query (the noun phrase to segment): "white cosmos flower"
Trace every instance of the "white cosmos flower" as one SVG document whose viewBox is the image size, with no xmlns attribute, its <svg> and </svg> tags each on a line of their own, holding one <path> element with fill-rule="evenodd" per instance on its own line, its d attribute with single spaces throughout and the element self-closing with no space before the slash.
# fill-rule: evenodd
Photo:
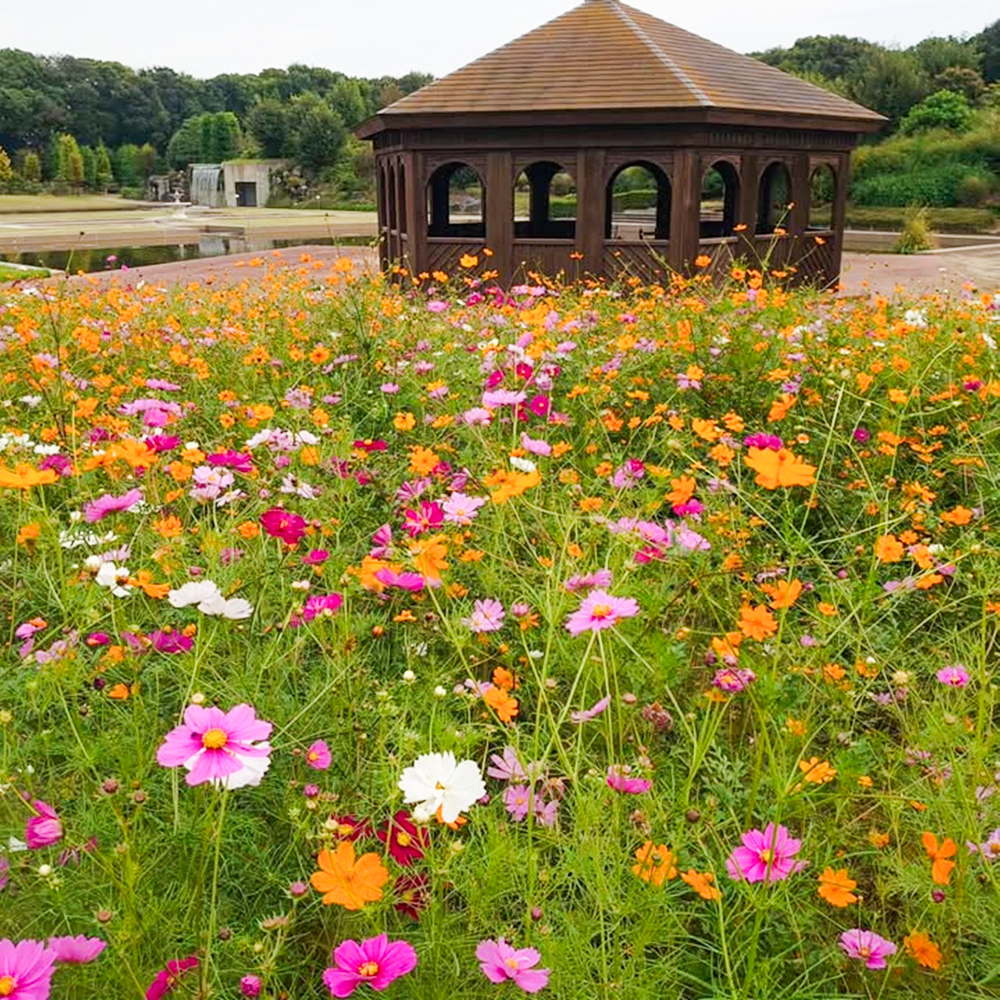
<svg viewBox="0 0 1000 1000">
<path fill-rule="evenodd" d="M 525 473 L 530 473 L 536 471 L 536 464 L 530 460 L 515 456 L 511 456 L 510 461 L 512 466 L 519 471 Z"/>
<path fill-rule="evenodd" d="M 183 608 L 193 604 L 200 604 L 205 603 L 220 595 L 218 587 L 215 583 L 209 580 L 200 580 L 198 581 L 190 581 L 177 588 L 170 591 L 168 595 L 168 602 L 175 608 Z"/>
<path fill-rule="evenodd" d="M 132 593 L 132 588 L 126 585 L 130 574 L 128 568 L 123 566 L 119 567 L 112 562 L 103 562 L 95 575 L 95 582 L 99 585 L 111 589 L 112 594 L 118 597 L 125 597 Z"/>
<path fill-rule="evenodd" d="M 211 615 L 217 615 L 232 620 L 238 620 L 250 617 L 253 612 L 253 605 L 244 598 L 236 598 L 226 599 L 218 592 L 208 599 L 198 604 L 198 610 L 204 614 Z"/>
<path fill-rule="evenodd" d="M 462 811 L 466 810 L 487 792 L 477 762 L 470 760 L 457 761 L 451 751 L 443 753 L 429 753 L 418 757 L 414 764 L 403 771 L 397 786 L 404 792 L 404 802 L 416 804 L 412 814 L 417 822 L 427 822 L 440 810 L 440 817 L 444 823 L 454 823 Z"/>
</svg>

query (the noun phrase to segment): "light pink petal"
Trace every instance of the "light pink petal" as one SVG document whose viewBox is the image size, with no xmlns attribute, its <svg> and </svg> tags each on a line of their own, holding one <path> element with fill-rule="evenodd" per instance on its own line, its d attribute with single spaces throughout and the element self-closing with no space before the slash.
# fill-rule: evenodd
<svg viewBox="0 0 1000 1000">
<path fill-rule="evenodd" d="M 186 777 L 186 783 L 191 787 L 218 778 L 222 778 L 242 770 L 243 765 L 234 757 L 220 750 L 207 750 L 198 756 L 193 767 Z"/>
<path fill-rule="evenodd" d="M 194 734 L 185 726 L 180 726 L 168 733 L 157 750 L 157 760 L 160 765 L 166 767 L 174 767 L 181 766 L 202 748 L 202 741 L 200 736 Z"/>
<path fill-rule="evenodd" d="M 538 992 L 547 986 L 550 974 L 550 970 L 546 969 L 539 969 L 535 970 L 521 970 L 514 973 L 512 977 L 517 986 L 527 993 L 534 993 Z"/>
<path fill-rule="evenodd" d="M 362 980 L 356 973 L 337 968 L 327 968 L 323 974 L 323 981 L 332 996 L 342 998 L 349 996 Z"/>
</svg>

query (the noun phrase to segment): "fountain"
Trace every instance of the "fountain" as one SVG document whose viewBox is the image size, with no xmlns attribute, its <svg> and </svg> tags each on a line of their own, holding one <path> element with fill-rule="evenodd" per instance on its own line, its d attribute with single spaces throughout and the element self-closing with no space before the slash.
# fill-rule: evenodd
<svg viewBox="0 0 1000 1000">
<path fill-rule="evenodd" d="M 222 169 L 221 165 L 196 164 L 191 167 L 190 199 L 192 204 L 215 208 L 224 206 L 224 193 L 221 187 Z"/>
</svg>

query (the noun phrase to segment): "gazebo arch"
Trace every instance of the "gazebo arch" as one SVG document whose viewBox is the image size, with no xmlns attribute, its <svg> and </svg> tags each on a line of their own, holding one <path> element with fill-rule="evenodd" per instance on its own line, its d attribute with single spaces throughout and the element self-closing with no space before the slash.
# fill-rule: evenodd
<svg viewBox="0 0 1000 1000">
<path fill-rule="evenodd" d="M 663 169 L 655 163 L 644 160 L 634 160 L 618 166 L 608 179 L 605 195 L 605 239 L 650 239 L 658 241 L 669 241 L 672 190 L 669 178 Z M 650 199 L 635 200 L 627 198 L 631 191 L 626 190 L 620 200 L 624 205 L 615 204 L 615 185 L 624 172 L 635 168 L 641 168 L 650 179 L 653 185 L 651 189 L 635 189 L 637 194 L 646 191 L 651 191 L 654 196 Z M 623 217 L 626 212 L 652 208 L 652 219 L 631 222 Z M 616 218 L 620 220 L 619 225 L 615 225 Z M 651 206 L 645 203 L 651 199 Z M 637 230 L 634 236 L 632 230 Z"/>
<path fill-rule="evenodd" d="M 710 164 L 702 178 L 701 198 L 699 218 L 700 222 L 700 238 L 705 239 L 730 237 L 736 227 L 740 201 L 741 187 L 739 172 L 731 161 L 723 159 Z M 710 199 L 722 203 L 717 211 L 706 211 L 706 193 L 716 197 Z M 712 174 L 719 180 L 719 191 L 706 191 Z"/>
<path fill-rule="evenodd" d="M 486 189 L 481 176 L 475 168 L 462 161 L 450 161 L 434 170 L 427 182 L 427 235 L 431 237 L 469 237 L 482 240 L 485 236 L 485 209 Z M 463 206 L 455 195 L 460 192 L 468 197 L 467 190 L 469 186 L 478 186 L 479 191 L 478 200 L 473 196 Z M 461 218 L 455 220 L 452 215 L 453 206 Z"/>
<path fill-rule="evenodd" d="M 530 270 L 610 278 L 625 269 L 648 280 L 663 280 L 666 268 L 693 274 L 707 254 L 721 265 L 727 255 L 776 261 L 796 278 L 830 284 L 839 274 L 850 153 L 861 133 L 878 131 L 886 119 L 846 99 L 677 28 L 617 0 L 587 0 L 551 22 L 385 108 L 357 129 L 358 137 L 372 140 L 381 181 L 378 187 L 383 263 L 405 257 L 412 271 L 454 271 L 462 257 L 490 249 L 489 267 L 501 285 Z M 631 228 L 614 226 L 613 177 L 629 164 L 658 167 L 655 221 Z M 476 228 L 442 208 L 443 184 L 439 173 L 453 163 L 472 166 L 489 194 Z M 828 229 L 809 229 L 810 182 L 814 164 L 833 168 L 834 188 Z M 714 166 L 725 179 L 711 218 L 700 217 L 704 171 Z M 561 168 L 575 180 L 576 202 L 553 201 L 549 187 Z M 517 218 L 525 196 L 514 188 L 520 172 L 528 171 L 527 219 Z"/>
</svg>

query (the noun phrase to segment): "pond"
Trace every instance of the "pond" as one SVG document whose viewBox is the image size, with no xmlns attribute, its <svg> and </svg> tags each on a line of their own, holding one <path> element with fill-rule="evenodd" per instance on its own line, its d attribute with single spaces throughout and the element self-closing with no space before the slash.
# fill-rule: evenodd
<svg viewBox="0 0 1000 1000">
<path fill-rule="evenodd" d="M 0 253 L 0 260 L 66 271 L 94 272 L 119 269 L 124 266 L 130 268 L 239 253 L 260 252 L 306 245 L 368 246 L 373 242 L 371 237 L 312 237 L 305 239 L 252 239 L 208 234 L 200 236 L 197 243 L 128 246 L 70 250 L 30 251 L 19 253 Z"/>
</svg>

